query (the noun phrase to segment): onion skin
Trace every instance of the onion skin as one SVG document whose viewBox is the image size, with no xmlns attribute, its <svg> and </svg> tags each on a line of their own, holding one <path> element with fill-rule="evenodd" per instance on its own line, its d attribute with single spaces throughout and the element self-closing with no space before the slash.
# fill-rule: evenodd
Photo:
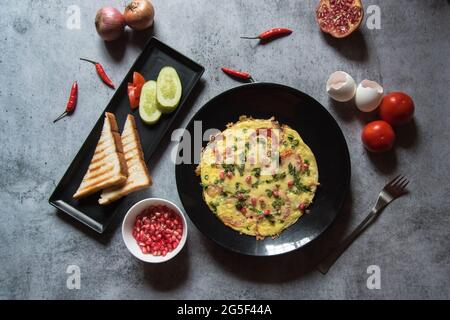
<svg viewBox="0 0 450 320">
<path fill-rule="evenodd" d="M 147 0 L 134 0 L 128 4 L 125 9 L 124 14 L 125 21 L 128 26 L 135 30 L 143 30 L 148 28 L 153 25 L 155 11 L 153 6 L 151 2 Z"/>
<path fill-rule="evenodd" d="M 112 7 L 103 7 L 97 11 L 95 20 L 95 24 L 97 32 L 104 41 L 112 41 L 117 39 L 123 35 L 125 26 L 125 21 L 124 17 L 120 11 Z"/>
</svg>

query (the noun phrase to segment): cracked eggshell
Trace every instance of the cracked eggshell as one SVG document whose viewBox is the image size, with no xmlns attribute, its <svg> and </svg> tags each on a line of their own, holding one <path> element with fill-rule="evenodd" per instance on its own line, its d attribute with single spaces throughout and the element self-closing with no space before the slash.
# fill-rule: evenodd
<svg viewBox="0 0 450 320">
<path fill-rule="evenodd" d="M 358 109 L 363 112 L 371 112 L 375 110 L 380 104 L 382 100 L 384 91 L 382 86 L 376 82 L 368 80 L 363 80 L 358 86 L 356 93 L 356 97 L 355 101 Z"/>
<path fill-rule="evenodd" d="M 329 78 L 327 82 L 326 89 L 329 96 L 334 100 L 341 102 L 346 102 L 351 100 L 355 96 L 356 88 L 356 84 L 354 80 L 348 73 L 341 71 L 337 71 L 332 73 Z"/>
</svg>

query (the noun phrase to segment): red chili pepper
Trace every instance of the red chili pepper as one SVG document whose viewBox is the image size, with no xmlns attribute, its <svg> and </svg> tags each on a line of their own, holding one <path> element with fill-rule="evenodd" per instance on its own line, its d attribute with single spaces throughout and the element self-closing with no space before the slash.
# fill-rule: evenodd
<svg viewBox="0 0 450 320">
<path fill-rule="evenodd" d="M 113 83 L 109 77 L 107 75 L 103 67 L 100 63 L 88 59 L 82 58 L 79 59 L 85 61 L 92 63 L 93 65 L 94 63 L 97 73 L 103 82 L 110 87 L 114 89 L 115 89 L 115 87 Z"/>
<path fill-rule="evenodd" d="M 255 37 L 240 37 L 243 39 L 252 39 L 269 40 L 277 37 L 284 36 L 291 34 L 293 30 L 285 28 L 273 28 L 263 32 L 259 35 Z"/>
<path fill-rule="evenodd" d="M 237 71 L 229 68 L 222 67 L 221 70 L 225 73 L 233 77 L 240 78 L 238 79 L 248 80 L 252 82 L 254 81 L 250 74 L 246 72 Z"/>
<path fill-rule="evenodd" d="M 66 106 L 65 112 L 63 113 L 56 119 L 52 122 L 54 123 L 58 121 L 68 115 L 72 114 L 75 110 L 77 104 L 78 92 L 78 86 L 77 81 L 75 81 L 72 86 L 69 99 Z"/>
</svg>

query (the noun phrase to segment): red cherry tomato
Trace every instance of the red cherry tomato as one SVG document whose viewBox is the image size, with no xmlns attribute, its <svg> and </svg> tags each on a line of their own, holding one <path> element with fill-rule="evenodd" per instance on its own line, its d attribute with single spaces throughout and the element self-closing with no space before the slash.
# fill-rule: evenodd
<svg viewBox="0 0 450 320">
<path fill-rule="evenodd" d="M 136 94 L 136 88 L 132 83 L 128 83 L 128 94 L 130 105 L 132 110 L 138 107 L 139 105 L 139 99 Z"/>
<path fill-rule="evenodd" d="M 415 107 L 412 98 L 406 94 L 401 92 L 394 92 L 385 96 L 382 101 L 380 105 L 380 118 L 387 122 L 393 126 L 396 126 L 405 124 L 411 120 L 413 116 Z"/>
<path fill-rule="evenodd" d="M 395 134 L 393 129 L 390 124 L 384 121 L 379 120 L 367 124 L 363 130 L 362 137 L 362 141 L 364 145 L 368 150 L 372 152 L 379 153 L 384 152 L 389 150 L 393 147 L 395 139 Z"/>
<path fill-rule="evenodd" d="M 134 72 L 133 75 L 133 84 L 136 88 L 136 95 L 138 99 L 139 99 L 142 89 L 145 83 L 145 79 L 140 73 L 136 72 Z"/>
</svg>

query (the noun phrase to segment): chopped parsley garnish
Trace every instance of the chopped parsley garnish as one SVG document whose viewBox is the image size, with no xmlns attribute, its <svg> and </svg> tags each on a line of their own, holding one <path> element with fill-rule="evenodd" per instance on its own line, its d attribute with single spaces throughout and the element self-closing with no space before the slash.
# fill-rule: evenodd
<svg viewBox="0 0 450 320">
<path fill-rule="evenodd" d="M 296 169 L 291 163 L 289 163 L 288 168 L 289 174 L 293 176 L 294 180 L 294 185 L 296 188 L 296 190 L 291 190 L 294 194 L 298 194 L 301 192 L 311 192 L 311 188 L 302 184 L 301 182 L 301 178 L 298 171 Z"/>
<path fill-rule="evenodd" d="M 273 179 L 274 182 L 278 182 L 278 181 L 286 178 L 286 173 L 284 172 L 280 174 L 276 174 L 272 175 Z"/>
<path fill-rule="evenodd" d="M 292 164 L 293 163 L 289 163 L 288 166 L 288 170 L 289 174 L 295 177 L 296 173 L 296 170 Z"/>
<path fill-rule="evenodd" d="M 212 209 L 214 213 L 217 213 L 217 209 L 218 205 L 216 202 L 211 202 L 213 201 L 209 202 L 209 205 Z"/>
<path fill-rule="evenodd" d="M 275 219 L 273 215 L 271 214 L 267 215 L 265 217 L 271 224 L 275 224 Z"/>
<path fill-rule="evenodd" d="M 242 164 L 238 166 L 238 170 L 241 177 L 242 176 L 244 175 L 245 165 L 246 164 Z"/>
<path fill-rule="evenodd" d="M 224 172 L 229 172 L 234 173 L 235 169 L 236 166 L 233 164 L 222 164 L 222 168 L 226 171 Z"/>
<path fill-rule="evenodd" d="M 261 175 L 261 168 L 253 168 L 252 171 L 253 175 L 257 178 L 259 178 Z"/>
<path fill-rule="evenodd" d="M 237 201 L 235 206 L 237 210 L 241 210 L 245 207 L 246 201 L 248 198 L 248 196 L 245 196 L 241 195 L 241 197 L 239 197 Z"/>
<path fill-rule="evenodd" d="M 274 195 L 273 194 L 272 190 L 268 189 L 265 190 L 265 191 L 268 197 L 270 198 Z"/>
<path fill-rule="evenodd" d="M 272 203 L 272 207 L 276 209 L 280 209 L 282 205 L 286 204 L 285 203 L 284 199 L 280 198 L 276 198 Z"/>
</svg>

